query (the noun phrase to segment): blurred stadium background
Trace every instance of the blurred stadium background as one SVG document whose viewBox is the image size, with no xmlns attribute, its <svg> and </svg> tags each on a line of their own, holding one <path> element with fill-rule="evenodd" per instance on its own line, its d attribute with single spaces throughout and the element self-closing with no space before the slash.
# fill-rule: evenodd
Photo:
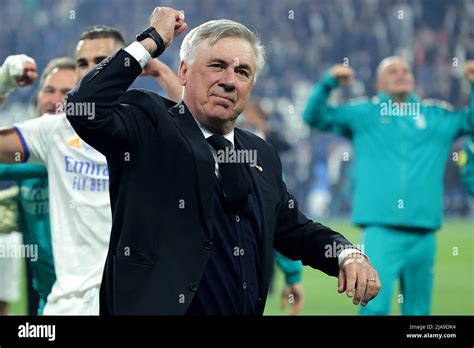
<svg viewBox="0 0 474 348">
<path fill-rule="evenodd" d="M 254 96 L 268 117 L 269 128 L 282 139 L 281 155 L 287 184 L 306 214 L 343 232 L 356 244 L 361 232 L 349 222 L 352 187 L 351 176 L 352 163 L 341 159 L 341 152 L 350 150 L 350 144 L 335 135 L 312 132 L 303 124 L 300 115 L 311 87 L 331 65 L 347 61 L 358 73 L 354 84 L 335 93 L 334 100 L 341 101 L 375 93 L 375 68 L 382 58 L 395 54 L 405 56 L 412 64 L 417 84 L 417 93 L 424 98 L 436 98 L 447 101 L 457 108 L 469 105 L 469 86 L 463 81 L 463 60 L 474 59 L 474 0 L 427 0 L 409 1 L 387 0 L 279 0 L 270 2 L 262 0 L 141 1 L 114 0 L 0 0 L 0 62 L 12 54 L 25 53 L 35 58 L 40 72 L 51 58 L 66 55 L 73 56 L 79 34 L 91 25 L 104 24 L 117 27 L 124 33 L 127 43 L 146 27 L 149 14 L 155 6 L 170 6 L 184 11 L 188 24 L 191 28 L 209 19 L 227 18 L 239 21 L 256 30 L 267 49 L 267 64 L 264 72 L 254 88 Z M 445 177 L 445 224 L 438 237 L 433 314 L 474 314 L 474 204 L 460 184 L 458 165 L 449 160 Z M 336 291 L 337 280 L 326 277 L 317 271 L 306 269 L 303 278 L 306 297 L 303 314 L 356 314 L 356 307 Z M 1 112 L 0 125 L 7 125 L 31 117 L 36 86 L 15 91 Z M 279 314 L 279 294 L 282 283 L 281 274 L 277 273 L 273 293 L 267 304 L 266 314 Z M 181 37 L 160 57 L 177 72 Z M 134 85 L 162 93 L 160 87 L 151 79 L 142 79 Z M 12 308 L 16 314 L 26 313 L 24 298 Z M 463 145 L 458 140 L 451 151 L 458 151 Z M 460 251 L 456 257 L 453 247 Z M 394 305 L 395 313 L 400 313 Z"/>
</svg>

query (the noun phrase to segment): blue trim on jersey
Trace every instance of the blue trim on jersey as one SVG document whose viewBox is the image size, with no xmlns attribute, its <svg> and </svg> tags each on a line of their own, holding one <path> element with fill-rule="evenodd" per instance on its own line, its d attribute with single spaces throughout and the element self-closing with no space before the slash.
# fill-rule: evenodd
<svg viewBox="0 0 474 348">
<path fill-rule="evenodd" d="M 27 162 L 30 156 L 30 153 L 26 142 L 21 132 L 17 127 L 13 127 L 19 138 L 23 148 L 24 152 L 24 157 L 23 162 Z"/>
</svg>

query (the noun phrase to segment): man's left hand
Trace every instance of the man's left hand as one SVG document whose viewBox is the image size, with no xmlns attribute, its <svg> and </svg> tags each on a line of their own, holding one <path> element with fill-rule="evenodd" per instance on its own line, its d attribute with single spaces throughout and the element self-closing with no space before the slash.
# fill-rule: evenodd
<svg viewBox="0 0 474 348">
<path fill-rule="evenodd" d="M 340 268 L 338 279 L 338 291 L 341 293 L 346 292 L 348 297 L 353 297 L 353 302 L 356 306 L 360 303 L 363 307 L 378 294 L 381 288 L 381 283 L 377 273 L 368 260 L 366 256 L 362 254 L 354 253 L 345 257 Z"/>
<path fill-rule="evenodd" d="M 280 310 L 284 310 L 288 302 L 290 305 L 290 315 L 298 315 L 302 309 L 304 301 L 303 288 L 300 282 L 292 285 L 286 285 L 282 292 L 281 297 Z"/>
</svg>

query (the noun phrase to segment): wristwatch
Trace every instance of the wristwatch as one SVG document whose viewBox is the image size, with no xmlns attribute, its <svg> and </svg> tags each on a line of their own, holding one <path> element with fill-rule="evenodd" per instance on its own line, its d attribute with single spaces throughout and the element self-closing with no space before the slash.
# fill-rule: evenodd
<svg viewBox="0 0 474 348">
<path fill-rule="evenodd" d="M 150 57 L 155 58 L 161 55 L 164 51 L 166 47 L 164 42 L 162 38 L 155 28 L 151 26 L 144 31 L 140 34 L 136 36 L 136 41 L 141 41 L 149 37 L 150 38 L 155 42 L 157 46 L 157 50 L 152 53 Z"/>
</svg>

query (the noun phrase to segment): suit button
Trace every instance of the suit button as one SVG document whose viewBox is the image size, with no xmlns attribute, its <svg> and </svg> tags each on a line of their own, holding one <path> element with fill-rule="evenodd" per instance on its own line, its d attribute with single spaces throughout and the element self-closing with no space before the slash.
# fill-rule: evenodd
<svg viewBox="0 0 474 348">
<path fill-rule="evenodd" d="M 247 288 L 247 283 L 245 281 L 242 283 L 243 289 L 245 289 Z"/>
<path fill-rule="evenodd" d="M 207 241 L 205 244 L 205 249 L 208 250 L 212 249 L 214 245 L 213 241 Z"/>
<path fill-rule="evenodd" d="M 190 285 L 190 290 L 192 291 L 196 291 L 198 288 L 198 283 L 196 282 L 192 282 Z"/>
<path fill-rule="evenodd" d="M 240 222 L 240 217 L 241 216 L 237 215 L 235 216 L 235 220 L 237 223 Z"/>
</svg>

